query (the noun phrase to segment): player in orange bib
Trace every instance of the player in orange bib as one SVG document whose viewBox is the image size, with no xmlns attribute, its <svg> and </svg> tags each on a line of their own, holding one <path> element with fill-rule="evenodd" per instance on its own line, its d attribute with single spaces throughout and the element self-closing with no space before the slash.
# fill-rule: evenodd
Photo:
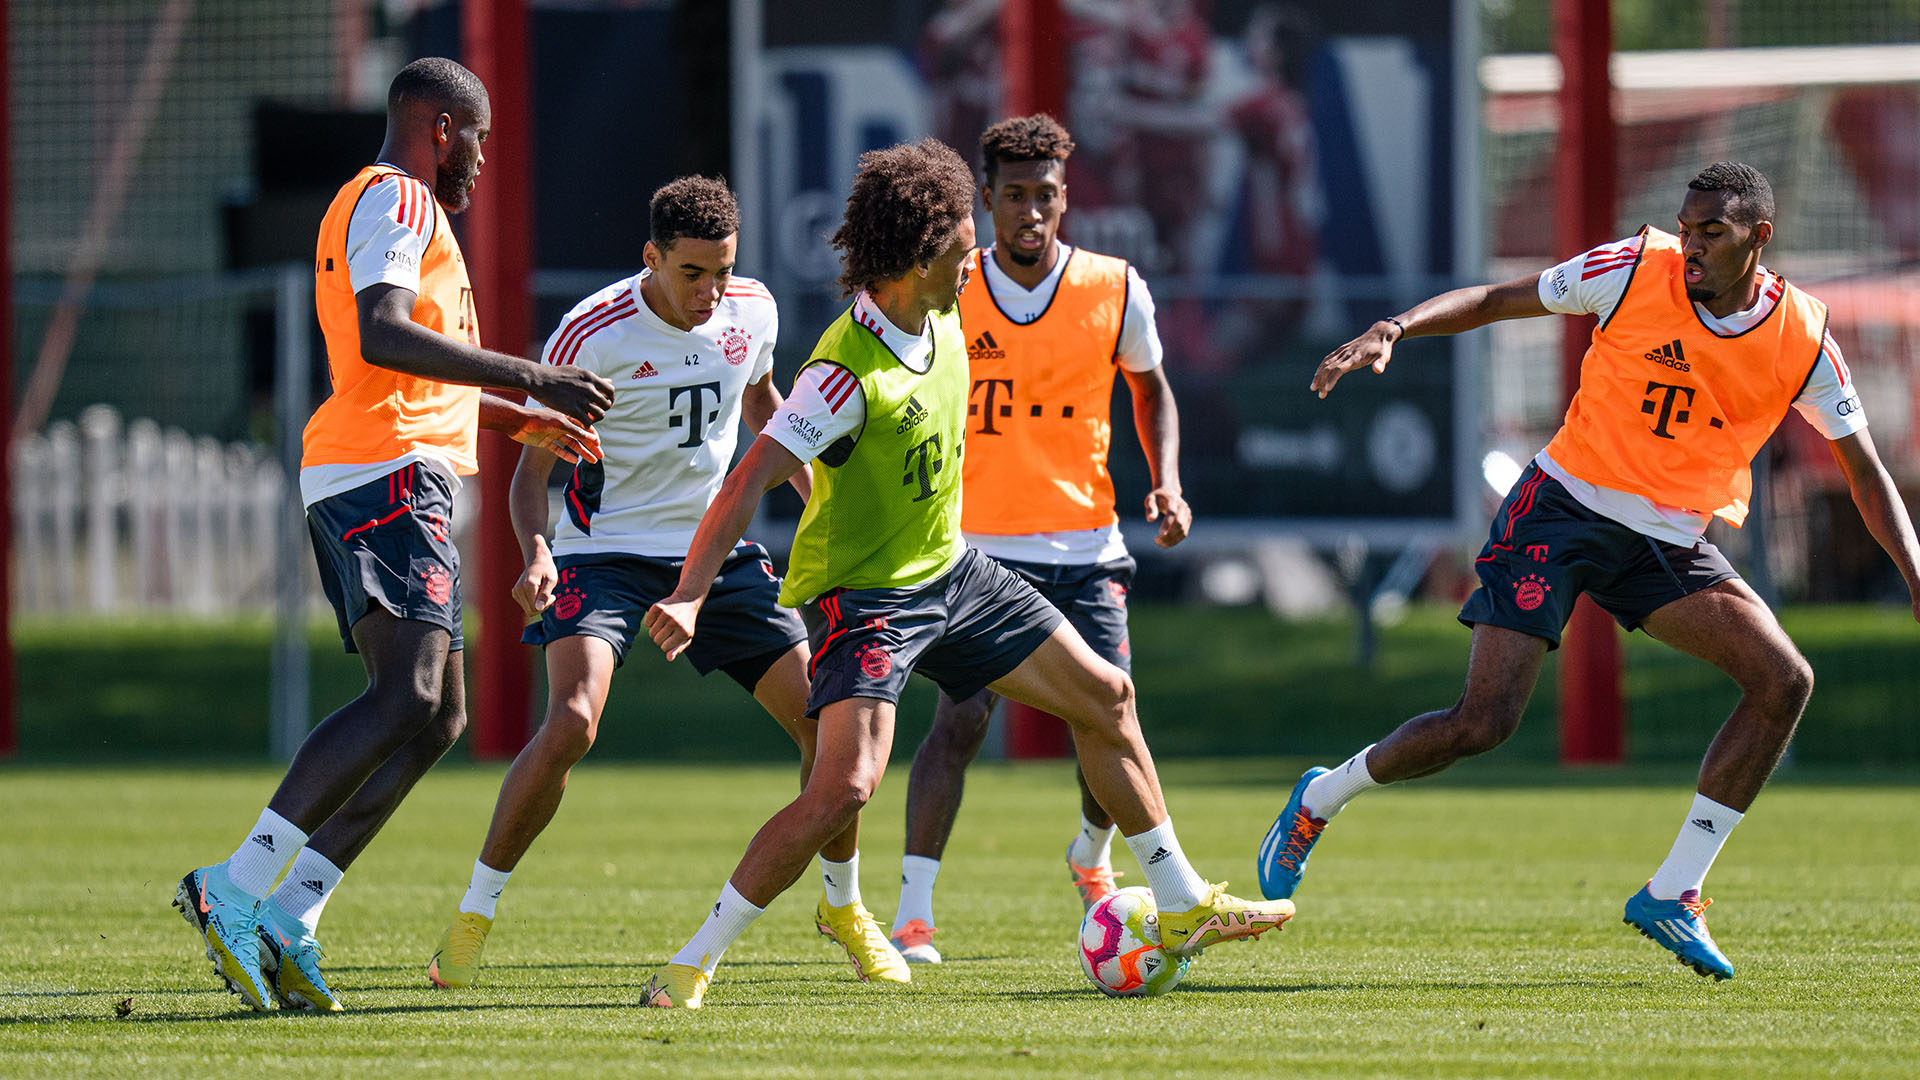
<svg viewBox="0 0 1920 1080">
<path fill-rule="evenodd" d="M 1192 521 L 1180 484 L 1178 418 L 1147 286 L 1124 260 L 1067 245 L 1057 238 L 1067 206 L 1066 163 L 1076 144 L 1052 116 L 1036 114 L 994 123 L 980 138 L 986 182 L 979 191 L 994 223 L 994 243 L 969 255 L 972 286 L 959 297 L 961 328 L 968 342 L 970 380 L 962 526 L 967 542 L 1033 586 L 1064 614 L 1095 653 L 1124 672 L 1131 672 L 1126 599 L 1135 568 L 1119 529 L 1107 459 L 1111 441 L 1110 406 L 1116 374 L 1126 381 L 1153 485 L 1145 501 L 1145 518 L 1160 525 L 1155 543 L 1168 548 L 1184 540 Z M 981 749 L 997 695 L 988 689 L 958 702 L 941 692 L 932 728 L 915 755 L 908 792 L 901 895 L 890 937 L 910 963 L 940 963 L 932 899 L 942 855 L 962 800 L 965 769 Z M 1088 907 L 1115 889 L 1110 854 L 1115 825 L 1078 772 L 1082 820 L 1065 856 L 1073 882 Z"/>
<path fill-rule="evenodd" d="M 1851 376 L 1827 328 L 1826 307 L 1759 263 L 1774 230 L 1771 185 L 1752 167 L 1722 161 L 1696 175 L 1679 211 L 1677 235 L 1650 228 L 1531 277 L 1444 293 L 1382 322 L 1326 357 L 1310 384 L 1323 398 L 1347 372 L 1366 367 L 1383 373 L 1401 337 L 1460 333 L 1495 321 L 1553 313 L 1593 313 L 1600 317 L 1562 427 L 1508 494 L 1475 567 L 1482 582 L 1459 616 L 1473 631 L 1465 690 L 1453 707 L 1417 716 L 1333 770 L 1314 768 L 1301 778 L 1258 853 L 1263 892 L 1290 897 L 1324 826 L 1349 800 L 1370 787 L 1436 773 L 1460 758 L 1489 751 L 1512 734 L 1577 596 L 1584 592 L 1622 623 L 1718 666 L 1738 684 L 1742 698 L 1706 752 L 1695 796 L 1667 858 L 1626 905 L 1623 919 L 1703 976 L 1730 978 L 1734 968 L 1706 930 L 1702 890 L 1707 871 L 1784 753 L 1813 687 L 1813 672 L 1766 606 L 1701 534 L 1714 515 L 1740 526 L 1751 494 L 1750 460 L 1792 409 L 1824 434 L 1869 529 L 1898 566 L 1920 621 L 1920 547 L 1903 505 L 1874 448 Z"/>
<path fill-rule="evenodd" d="M 216 972 L 247 1005 L 337 1011 L 342 1007 L 318 969 L 317 919 L 343 874 L 417 781 L 455 741 L 465 724 L 458 555 L 450 537 L 452 500 L 462 476 L 477 471 L 476 429 L 490 427 L 569 460 L 598 460 L 598 439 L 588 427 L 612 404 L 612 383 L 581 368 L 554 368 L 482 348 L 464 259 L 447 219 L 467 207 L 491 121 L 486 90 L 472 73 L 450 60 L 426 57 L 404 67 L 389 88 L 387 136 L 378 160 L 340 188 L 322 223 L 315 258 L 316 302 L 334 388 L 306 428 L 300 481 L 320 574 L 348 651 L 360 653 L 369 676 L 368 690 L 313 728 L 271 800 L 229 860 L 192 871 L 180 882 L 175 903 L 201 935 Z M 482 385 L 526 392 L 553 409 L 524 406 L 480 392 Z"/>
</svg>

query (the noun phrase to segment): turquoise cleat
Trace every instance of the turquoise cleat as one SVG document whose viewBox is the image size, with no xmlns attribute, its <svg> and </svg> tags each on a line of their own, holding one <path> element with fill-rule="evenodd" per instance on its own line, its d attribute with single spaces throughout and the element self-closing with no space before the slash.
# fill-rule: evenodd
<svg viewBox="0 0 1920 1080">
<path fill-rule="evenodd" d="M 1696 890 L 1688 890 L 1677 899 L 1665 900 L 1653 898 L 1647 888 L 1643 888 L 1626 902 L 1623 921 L 1674 954 L 1680 963 L 1690 967 L 1700 975 L 1717 981 L 1733 978 L 1733 966 L 1713 941 L 1704 922 L 1703 911 L 1713 901 L 1701 898 Z"/>
<path fill-rule="evenodd" d="M 1257 857 L 1259 883 L 1263 895 L 1270 900 L 1290 898 L 1298 888 L 1309 855 L 1326 824 L 1325 820 L 1314 818 L 1302 809 L 1302 799 L 1309 783 L 1330 770 L 1315 766 L 1306 771 L 1294 787 L 1288 801 L 1261 844 Z"/>
<path fill-rule="evenodd" d="M 215 974 L 251 1009 L 264 1012 L 270 1008 L 270 992 L 261 976 L 258 933 L 264 901 L 232 886 L 221 863 L 191 871 L 178 885 L 173 904 L 202 936 L 208 958 L 213 962 Z"/>
<path fill-rule="evenodd" d="M 260 964 L 263 977 L 281 1008 L 321 1012 L 342 1012 L 344 1007 L 328 986 L 318 966 L 322 953 L 321 947 L 297 920 L 289 920 L 269 902 L 259 928 Z"/>
</svg>

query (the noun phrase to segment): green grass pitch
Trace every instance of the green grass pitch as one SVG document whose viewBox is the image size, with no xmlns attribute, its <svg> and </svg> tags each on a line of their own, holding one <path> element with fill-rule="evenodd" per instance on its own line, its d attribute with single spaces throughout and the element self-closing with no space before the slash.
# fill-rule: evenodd
<svg viewBox="0 0 1920 1080">
<path fill-rule="evenodd" d="M 0 783 L 0 1075 L 164 1076 L 434 1074 L 930 1077 L 1230 1076 L 1631 1077 L 1913 1076 L 1920 1065 L 1920 788 L 1789 781 L 1771 787 L 1732 839 L 1709 883 L 1711 926 L 1740 973 L 1727 984 L 1703 981 L 1620 922 L 1621 905 L 1658 864 L 1688 804 L 1689 777 L 1674 772 L 1603 774 L 1593 783 L 1492 764 L 1361 799 L 1327 831 L 1286 931 L 1206 952 L 1174 995 L 1150 1001 L 1108 1001 L 1086 984 L 1071 950 L 1079 909 L 1060 859 L 1077 814 L 1070 770 L 1063 764 L 978 766 L 937 894 L 945 966 L 916 969 L 910 987 L 862 986 L 810 923 L 819 880 L 812 870 L 729 953 L 702 1011 L 675 1014 L 635 1008 L 640 984 L 697 925 L 749 835 L 795 784 L 787 767 L 581 767 L 566 803 L 507 891 L 478 988 L 452 993 L 427 987 L 423 964 L 457 902 L 492 805 L 500 769 L 449 765 L 429 776 L 345 881 L 322 925 L 329 975 L 351 1011 L 338 1017 L 245 1014 L 218 985 L 187 926 L 168 905 L 179 876 L 228 852 L 273 787 L 269 769 L 7 768 Z M 1202 872 L 1253 892 L 1252 852 L 1301 762 L 1169 762 L 1162 771 L 1184 845 Z M 895 906 L 905 747 L 863 831 L 864 897 L 885 922 Z M 1116 866 L 1141 875 L 1122 849 Z"/>
</svg>

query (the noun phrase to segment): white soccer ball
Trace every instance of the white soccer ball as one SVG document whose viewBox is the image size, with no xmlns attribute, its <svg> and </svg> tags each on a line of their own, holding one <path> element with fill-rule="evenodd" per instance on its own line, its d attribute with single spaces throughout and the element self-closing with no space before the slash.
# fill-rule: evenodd
<svg viewBox="0 0 1920 1080">
<path fill-rule="evenodd" d="M 1080 931 L 1078 949 L 1083 970 L 1098 989 L 1109 996 L 1132 997 L 1158 996 L 1170 992 L 1182 981 L 1191 959 L 1169 955 L 1161 946 L 1157 909 L 1150 889 L 1136 886 L 1120 889 L 1092 906 L 1086 913 Z"/>
</svg>

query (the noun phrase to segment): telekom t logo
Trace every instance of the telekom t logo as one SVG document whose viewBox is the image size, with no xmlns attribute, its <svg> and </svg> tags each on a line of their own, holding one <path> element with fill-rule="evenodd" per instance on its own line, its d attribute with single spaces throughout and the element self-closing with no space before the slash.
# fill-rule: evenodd
<svg viewBox="0 0 1920 1080">
<path fill-rule="evenodd" d="M 1646 388 L 1647 399 L 1642 402 L 1641 413 L 1648 415 L 1659 414 L 1652 431 L 1656 436 L 1667 439 L 1677 438 L 1667 430 L 1669 422 L 1683 424 L 1688 422 L 1690 415 L 1689 409 L 1694 399 L 1696 389 L 1686 386 L 1664 384 L 1648 381 Z M 1684 407 L 1675 409 L 1676 399 L 1681 394 L 1685 395 Z M 1656 405 L 1656 391 L 1664 392 Z"/>
<path fill-rule="evenodd" d="M 1549 554 L 1549 546 L 1545 544 L 1532 544 L 1526 546 L 1525 550 L 1529 559 L 1536 562 L 1546 562 Z"/>
</svg>

